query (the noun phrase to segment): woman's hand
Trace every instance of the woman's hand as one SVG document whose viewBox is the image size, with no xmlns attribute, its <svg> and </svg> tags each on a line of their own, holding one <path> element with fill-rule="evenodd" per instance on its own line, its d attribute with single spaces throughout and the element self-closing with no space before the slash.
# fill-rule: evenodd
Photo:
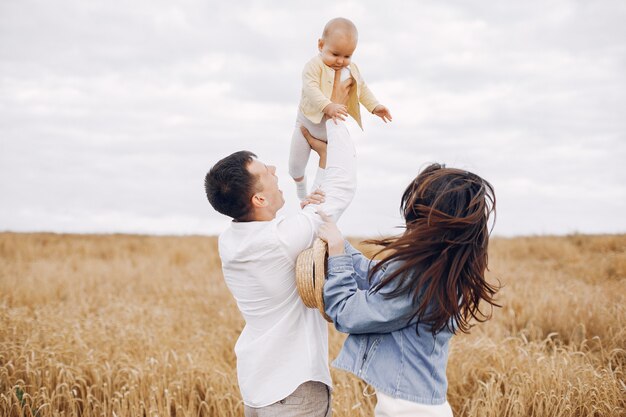
<svg viewBox="0 0 626 417">
<path fill-rule="evenodd" d="M 318 209 L 318 213 L 324 222 L 318 229 L 318 237 L 325 241 L 328 245 L 328 252 L 329 256 L 341 255 L 345 253 L 344 243 L 344 239 L 342 234 L 335 223 L 330 216 L 327 215 L 322 211 Z"/>
<path fill-rule="evenodd" d="M 303 208 L 308 205 L 311 204 L 320 204 L 324 202 L 325 200 L 325 192 L 318 188 L 306 197 L 300 203 L 301 208 Z"/>
</svg>

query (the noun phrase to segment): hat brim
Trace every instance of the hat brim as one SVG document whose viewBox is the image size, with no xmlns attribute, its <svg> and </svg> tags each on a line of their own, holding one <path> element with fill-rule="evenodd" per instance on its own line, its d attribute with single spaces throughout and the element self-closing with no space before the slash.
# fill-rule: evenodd
<svg viewBox="0 0 626 417">
<path fill-rule="evenodd" d="M 323 288 L 325 281 L 327 262 L 327 244 L 322 240 L 317 238 L 314 242 L 311 248 L 304 250 L 298 257 L 296 263 L 296 283 L 300 297 L 305 305 L 310 308 L 317 308 L 325 319 L 330 322 L 333 322 L 326 314 L 324 309 Z"/>
</svg>

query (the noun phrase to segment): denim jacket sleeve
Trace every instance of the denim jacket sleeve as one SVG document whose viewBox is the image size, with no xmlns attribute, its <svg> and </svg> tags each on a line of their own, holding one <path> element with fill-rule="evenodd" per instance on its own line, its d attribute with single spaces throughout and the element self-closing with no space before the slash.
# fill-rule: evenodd
<svg viewBox="0 0 626 417">
<path fill-rule="evenodd" d="M 407 294 L 389 298 L 385 298 L 385 289 L 375 292 L 371 289 L 367 279 L 369 268 L 374 265 L 359 252 L 347 244 L 345 254 L 329 257 L 328 264 L 327 280 L 324 286 L 325 311 L 333 321 L 337 330 L 346 333 L 356 334 L 371 333 L 387 333 L 402 329 L 410 324 L 410 318 L 414 309 L 411 296 Z M 378 282 L 386 272 L 381 270 L 373 278 L 372 282 Z"/>
<path fill-rule="evenodd" d="M 364 256 L 361 252 L 356 249 L 345 239 L 344 244 L 345 254 L 350 256 L 351 258 L 354 270 L 353 279 L 356 281 L 358 289 L 367 290 L 371 287 L 371 285 L 368 279 L 369 271 L 370 267 L 372 267 L 378 262 Z"/>
</svg>

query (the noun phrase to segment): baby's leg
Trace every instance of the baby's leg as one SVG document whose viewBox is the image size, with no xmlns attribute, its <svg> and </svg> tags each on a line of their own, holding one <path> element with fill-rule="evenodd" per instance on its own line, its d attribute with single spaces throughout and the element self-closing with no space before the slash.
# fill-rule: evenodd
<svg viewBox="0 0 626 417">
<path fill-rule="evenodd" d="M 326 121 L 328 117 L 324 116 L 320 123 L 313 123 L 308 119 L 300 112 L 298 112 L 298 116 L 297 121 L 302 125 L 310 132 L 312 136 L 325 142 L 327 142 Z"/>
<path fill-rule="evenodd" d="M 297 121 L 292 136 L 290 148 L 289 163 L 289 173 L 296 181 L 305 175 L 305 169 L 307 164 L 311 149 L 302 133 L 300 129 L 301 124 Z"/>
<path fill-rule="evenodd" d="M 313 136 L 326 141 L 326 133 L 324 120 L 318 124 L 314 124 L 299 112 L 298 115 L 291 141 L 289 161 L 289 173 L 296 182 L 298 198 L 303 199 L 307 196 L 307 187 L 305 175 L 305 171 L 311 149 L 299 128 L 304 125 Z"/>
</svg>

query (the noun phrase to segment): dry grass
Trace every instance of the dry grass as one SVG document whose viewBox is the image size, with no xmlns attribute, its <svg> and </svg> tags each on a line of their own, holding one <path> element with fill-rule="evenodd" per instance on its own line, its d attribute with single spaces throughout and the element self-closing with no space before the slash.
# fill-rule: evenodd
<svg viewBox="0 0 626 417">
<path fill-rule="evenodd" d="M 243 322 L 221 278 L 215 238 L 201 237 L 96 236 L 0 233 L 0 416 L 231 416 L 244 414 L 236 382 L 233 347 Z M 474 328 L 471 334 L 453 337 L 449 367 L 449 400 L 458 416 L 626 416 L 626 236 L 577 236 L 493 239 L 490 253 L 491 277 L 500 279 L 504 286 L 499 295 L 504 308 L 496 310 L 492 320 Z M 335 416 L 370 416 L 376 399 L 358 379 L 346 373 L 333 371 Z M 331 331 L 331 358 L 336 355 L 345 336 Z"/>
</svg>

